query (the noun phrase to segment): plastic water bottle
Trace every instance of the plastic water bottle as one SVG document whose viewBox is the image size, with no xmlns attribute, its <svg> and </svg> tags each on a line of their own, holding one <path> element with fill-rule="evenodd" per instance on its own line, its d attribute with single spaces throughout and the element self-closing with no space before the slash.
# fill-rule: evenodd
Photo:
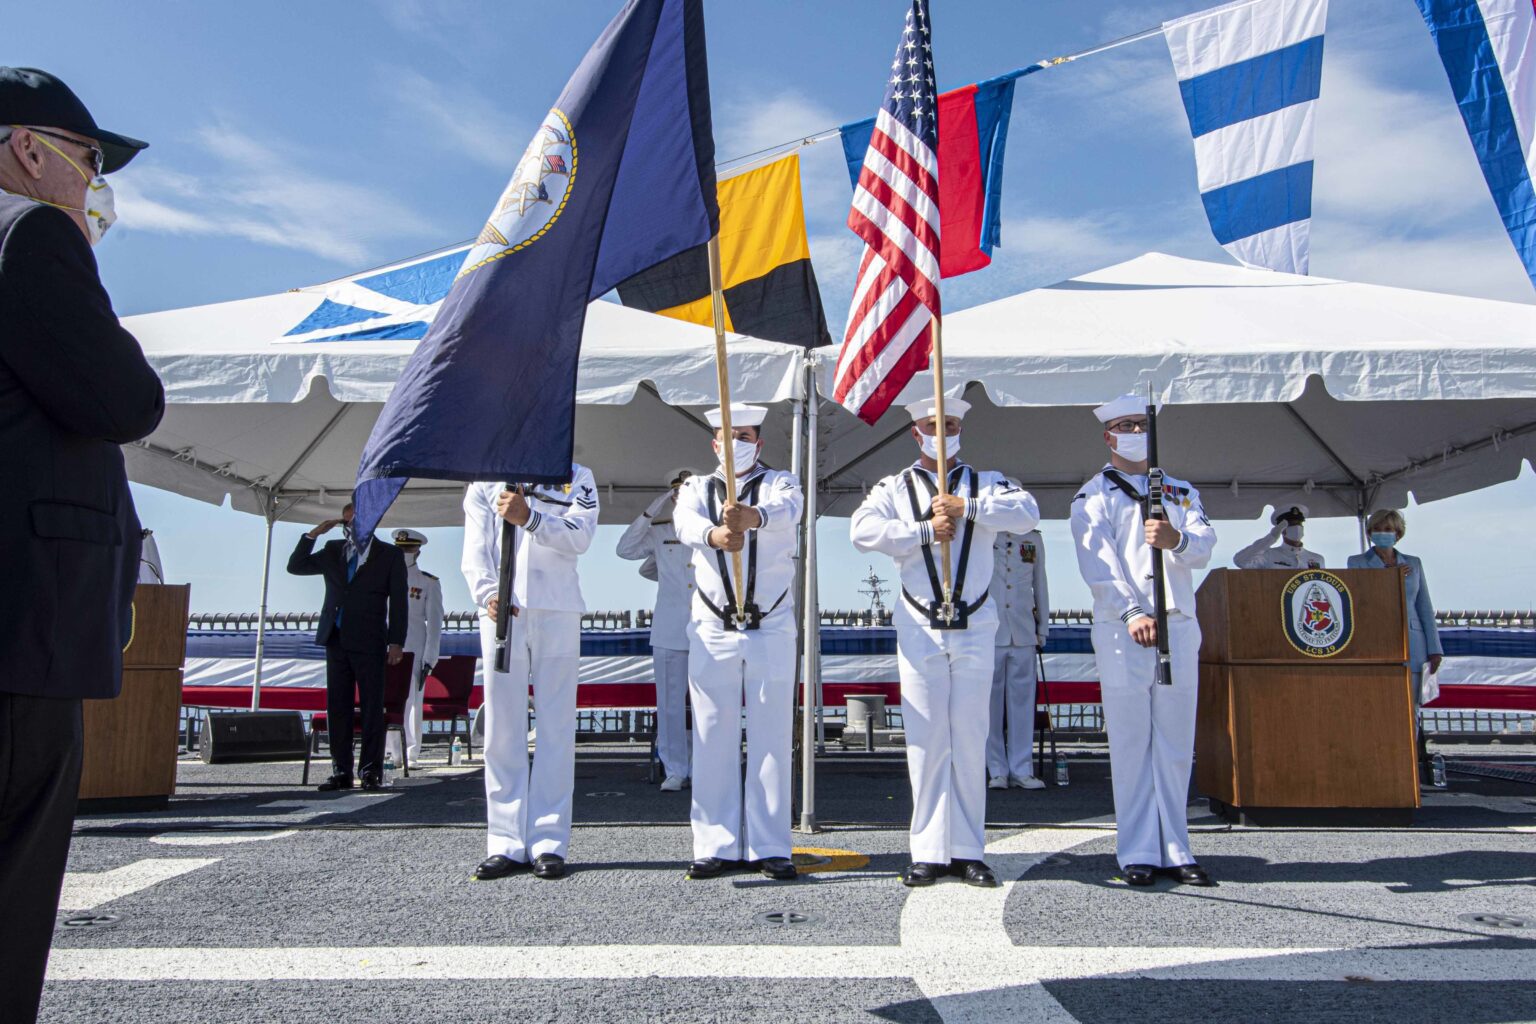
<svg viewBox="0 0 1536 1024">
<path fill-rule="evenodd" d="M 1055 764 L 1055 784 L 1061 787 L 1065 787 L 1069 785 L 1069 780 L 1068 765 L 1065 756 L 1058 755 Z"/>
<path fill-rule="evenodd" d="M 383 772 L 382 785 L 385 787 L 393 787 L 394 781 L 396 766 L 392 751 L 386 753 L 386 755 L 383 766 Z"/>
<path fill-rule="evenodd" d="M 1431 778 L 1433 787 L 1441 789 L 1447 788 L 1446 764 L 1443 755 L 1437 752 L 1431 756 Z"/>
<path fill-rule="evenodd" d="M 448 762 L 449 766 L 459 766 L 462 762 L 463 747 L 461 739 L 455 735 L 450 746 Z"/>
</svg>

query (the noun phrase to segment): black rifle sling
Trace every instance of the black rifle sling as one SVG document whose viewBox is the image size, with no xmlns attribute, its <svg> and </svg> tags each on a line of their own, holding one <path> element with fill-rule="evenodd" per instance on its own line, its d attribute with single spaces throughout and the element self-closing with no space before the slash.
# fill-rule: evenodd
<svg viewBox="0 0 1536 1024">
<path fill-rule="evenodd" d="M 1117 471 L 1113 469 L 1104 469 L 1102 475 L 1129 497 L 1142 511 L 1145 518 L 1148 495 L 1138 492 L 1131 483 L 1127 480 Z"/>
</svg>

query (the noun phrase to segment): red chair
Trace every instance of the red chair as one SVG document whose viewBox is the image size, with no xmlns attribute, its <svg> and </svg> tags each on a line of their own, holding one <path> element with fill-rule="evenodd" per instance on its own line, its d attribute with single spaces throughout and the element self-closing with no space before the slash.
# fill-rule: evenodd
<svg viewBox="0 0 1536 1024">
<path fill-rule="evenodd" d="M 422 710 L 423 723 L 430 721 L 451 721 L 450 745 L 456 737 L 459 718 L 464 719 L 468 759 L 473 759 L 470 701 L 475 682 L 478 659 L 471 655 L 457 655 L 439 659 L 425 681 Z"/>
<path fill-rule="evenodd" d="M 409 777 L 409 767 L 404 732 L 404 708 L 412 680 L 415 654 L 406 651 L 401 661 L 394 665 L 387 665 L 384 687 L 384 714 L 387 734 L 393 729 L 401 734 L 402 767 L 404 776 Z M 318 712 L 311 716 L 309 732 L 310 741 L 307 746 L 302 780 L 302 784 L 308 785 L 312 757 L 319 751 L 320 734 L 328 734 L 328 716 L 326 712 Z M 362 728 L 360 712 L 354 714 L 353 737 L 360 736 Z M 354 710 L 358 709 L 360 702 L 354 688 Z"/>
</svg>

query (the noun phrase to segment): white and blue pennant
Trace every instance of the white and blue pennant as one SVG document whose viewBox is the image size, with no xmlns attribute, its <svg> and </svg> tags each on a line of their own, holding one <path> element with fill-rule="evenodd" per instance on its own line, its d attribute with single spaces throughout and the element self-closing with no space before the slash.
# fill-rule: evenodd
<svg viewBox="0 0 1536 1024">
<path fill-rule="evenodd" d="M 1193 137 L 1200 193 L 1215 239 L 1245 266 L 1299 274 L 1308 273 L 1313 164 L 1314 110 L 1320 91 L 1327 0 L 1243 0 L 1163 24 Z"/>
</svg>

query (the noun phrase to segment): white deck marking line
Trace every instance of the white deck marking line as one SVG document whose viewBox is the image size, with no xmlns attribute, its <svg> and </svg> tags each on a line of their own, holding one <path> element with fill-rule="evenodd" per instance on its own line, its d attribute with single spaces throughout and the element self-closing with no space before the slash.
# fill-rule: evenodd
<svg viewBox="0 0 1536 1024">
<path fill-rule="evenodd" d="M 99 872 L 68 872 L 65 876 L 59 907 L 60 911 L 73 912 L 88 910 L 143 890 L 152 886 L 217 862 L 221 858 L 147 858 L 117 868 Z"/>
<path fill-rule="evenodd" d="M 1017 879 L 1050 856 L 1103 838 L 1110 833 L 1094 830 L 1029 829 L 988 845 L 987 859 L 1004 884 L 994 890 L 947 884 L 911 891 L 900 918 L 901 945 L 915 963 L 913 979 L 947 1024 L 984 1024 L 1004 1020 L 1034 1024 L 1076 1024 L 1076 1020 L 1040 984 L 1029 953 L 1013 944 L 1004 927 L 1004 908 Z M 1079 963 L 1091 958 L 1094 950 L 1072 950 Z M 1099 818 L 1078 824 L 1097 824 L 1107 819 Z"/>
<path fill-rule="evenodd" d="M 802 979 L 923 977 L 924 969 L 907 950 L 889 946 L 807 946 L 594 945 L 565 947 L 503 946 L 224 948 L 197 947 L 53 949 L 48 979 L 56 981 L 175 980 L 197 981 L 579 979 L 701 978 Z M 931 996 L 945 1014 L 973 1012 L 980 1000 L 959 997 L 994 997 L 993 1008 L 1014 1014 L 1022 1004 L 1036 1016 L 993 1018 L 1039 1020 L 1049 1004 L 1032 998 L 1024 1005 L 1017 998 L 1032 988 L 1054 1003 L 1038 986 L 1041 981 L 1085 979 L 1164 980 L 1248 980 L 1290 982 L 1342 981 L 1347 976 L 1367 976 L 1379 981 L 1536 981 L 1536 948 L 1271 948 L 1014 946 L 1007 957 L 980 956 L 994 972 L 987 991 Z"/>
<path fill-rule="evenodd" d="M 249 981 L 288 980 L 419 979 L 440 980 L 509 979 L 742 978 L 905 978 L 909 975 L 907 960 L 896 947 L 826 946 L 591 945 L 562 947 L 474 946 L 444 947 L 238 948 L 54 949 L 49 962 L 49 978 L 54 981 L 183 979 Z"/>
</svg>

